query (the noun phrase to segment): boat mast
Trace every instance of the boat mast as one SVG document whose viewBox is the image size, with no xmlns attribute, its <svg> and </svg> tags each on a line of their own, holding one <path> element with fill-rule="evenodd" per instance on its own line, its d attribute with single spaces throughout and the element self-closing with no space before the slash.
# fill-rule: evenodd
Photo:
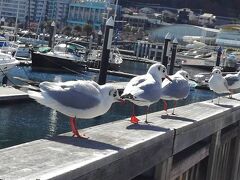
<svg viewBox="0 0 240 180">
<path fill-rule="evenodd" d="M 29 15 L 28 20 L 28 28 L 30 32 L 30 16 L 31 18 L 30 8 L 31 0 L 29 0 L 28 4 L 29 2 L 28 7 L 28 17 Z"/>
<path fill-rule="evenodd" d="M 18 0 L 17 13 L 16 17 L 15 26 L 14 34 L 16 35 L 17 31 L 17 27 L 19 14 L 19 7 L 20 1 Z"/>
</svg>

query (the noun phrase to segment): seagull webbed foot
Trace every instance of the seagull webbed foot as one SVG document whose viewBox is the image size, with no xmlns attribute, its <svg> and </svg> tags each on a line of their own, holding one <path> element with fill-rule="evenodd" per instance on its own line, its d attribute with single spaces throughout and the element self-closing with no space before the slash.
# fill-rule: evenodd
<svg viewBox="0 0 240 180">
<path fill-rule="evenodd" d="M 134 124 L 138 124 L 139 120 L 135 115 L 132 115 L 131 118 L 130 122 Z"/>
</svg>

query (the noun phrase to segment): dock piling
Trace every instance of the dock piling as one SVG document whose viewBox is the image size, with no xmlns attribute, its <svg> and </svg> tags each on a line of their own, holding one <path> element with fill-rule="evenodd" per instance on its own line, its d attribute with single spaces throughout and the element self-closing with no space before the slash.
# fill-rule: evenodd
<svg viewBox="0 0 240 180">
<path fill-rule="evenodd" d="M 98 36 L 97 45 L 100 46 L 101 44 L 102 39 L 102 35 L 103 35 L 101 30 L 98 31 Z"/>
<path fill-rule="evenodd" d="M 169 75 L 173 75 L 174 67 L 176 56 L 178 42 L 176 38 L 173 40 L 172 51 L 171 58 L 169 71 Z"/>
<path fill-rule="evenodd" d="M 220 61 L 222 53 L 222 49 L 221 46 L 220 46 L 217 51 L 217 55 L 216 66 L 220 66 Z"/>
<path fill-rule="evenodd" d="M 109 57 L 112 41 L 113 33 L 114 21 L 112 17 L 110 17 L 107 21 L 104 35 L 104 39 L 102 53 L 100 68 L 99 78 L 97 83 L 101 85 L 106 83 L 107 73 L 108 68 L 109 64 Z"/>
<path fill-rule="evenodd" d="M 162 57 L 162 64 L 167 67 L 168 62 L 168 58 L 169 54 L 168 55 L 170 42 L 171 41 L 171 37 L 170 33 L 166 33 L 168 34 L 165 36 L 164 45 L 164 47 Z"/>
<path fill-rule="evenodd" d="M 54 21 L 51 23 L 50 29 L 50 33 L 49 42 L 48 46 L 52 48 L 53 48 L 54 42 L 55 31 L 55 27 L 56 25 Z"/>
</svg>

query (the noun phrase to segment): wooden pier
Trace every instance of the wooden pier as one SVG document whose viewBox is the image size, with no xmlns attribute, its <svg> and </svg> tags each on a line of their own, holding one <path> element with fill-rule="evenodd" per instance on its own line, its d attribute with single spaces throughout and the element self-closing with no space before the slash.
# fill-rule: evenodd
<svg viewBox="0 0 240 180">
<path fill-rule="evenodd" d="M 143 122 L 137 125 L 131 124 L 128 119 L 121 120 L 114 122 L 92 127 L 82 130 L 90 139 L 80 139 L 71 137 L 71 133 L 67 133 L 50 139 L 43 139 L 0 150 L 0 179 L 37 179 L 44 180 L 48 179 L 69 180 L 73 179 L 84 180 L 125 180 L 132 179 L 136 180 L 141 177 L 141 179 L 168 180 L 239 180 L 240 172 L 240 94 L 233 95 L 233 99 L 221 98 L 220 105 L 214 104 L 210 101 L 199 102 L 177 108 L 175 112 L 178 115 L 167 115 L 162 111 L 149 114 L 148 119 L 151 123 L 147 125 Z M 144 121 L 145 115 L 139 118 Z"/>
</svg>

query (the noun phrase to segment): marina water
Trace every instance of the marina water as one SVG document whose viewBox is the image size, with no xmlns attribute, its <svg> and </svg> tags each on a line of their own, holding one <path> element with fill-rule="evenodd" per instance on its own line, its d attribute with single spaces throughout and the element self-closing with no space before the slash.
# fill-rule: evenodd
<svg viewBox="0 0 240 180">
<path fill-rule="evenodd" d="M 39 104 L 36 102 L 32 101 L 30 102 L 25 102 L 6 104 L 1 105 L 0 112 L 0 148 L 4 148 L 23 143 L 43 138 L 47 138 L 70 131 L 69 117 L 55 111 Z M 89 72 L 86 72 L 79 75 L 68 74 L 37 72 L 32 71 L 30 67 L 17 67 L 8 72 L 8 75 L 14 83 L 19 83 L 11 77 L 17 76 L 23 78 L 41 82 L 42 81 L 62 81 L 82 79 L 91 79 L 96 78 L 97 74 Z M 125 119 L 130 117 L 132 110 L 132 105 L 129 103 L 121 104 L 113 104 L 112 108 L 104 115 L 88 120 L 77 120 L 78 128 L 80 129 L 105 123 Z M 209 99 L 213 96 L 211 91 L 192 89 L 190 94 L 187 99 L 178 102 L 178 106 Z M 149 66 L 150 65 L 143 64 L 140 66 L 134 65 L 130 68 L 136 72 L 139 74 L 144 74 Z M 163 110 L 163 102 L 160 101 L 150 107 L 150 112 L 153 112 Z M 113 76 L 108 76 L 108 81 L 128 81 L 130 79 Z M 146 108 L 142 107 L 136 107 L 136 114 L 138 115 L 145 114 Z M 173 103 L 169 101 L 169 106 L 172 107 Z M 125 63 L 125 69 L 126 71 L 128 66 Z"/>
</svg>

